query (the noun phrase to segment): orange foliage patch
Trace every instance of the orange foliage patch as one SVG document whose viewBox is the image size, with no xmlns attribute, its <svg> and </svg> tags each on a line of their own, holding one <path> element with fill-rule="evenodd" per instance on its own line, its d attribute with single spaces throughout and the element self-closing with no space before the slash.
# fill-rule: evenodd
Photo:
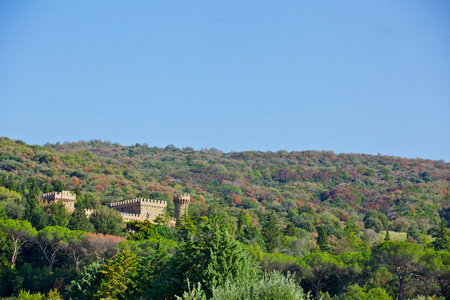
<svg viewBox="0 0 450 300">
<path fill-rule="evenodd" d="M 232 202 L 234 206 L 238 206 L 242 205 L 242 201 L 239 195 L 233 194 L 231 195 L 230 195 L 232 199 Z"/>
</svg>

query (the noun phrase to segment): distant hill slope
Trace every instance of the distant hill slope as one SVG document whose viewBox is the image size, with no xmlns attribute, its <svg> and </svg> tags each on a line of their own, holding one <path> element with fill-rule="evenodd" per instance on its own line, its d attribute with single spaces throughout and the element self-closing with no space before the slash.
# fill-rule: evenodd
<svg viewBox="0 0 450 300">
<path fill-rule="evenodd" d="M 253 151 L 224 153 L 216 149 L 197 151 L 190 148 L 179 149 L 173 146 L 160 148 L 143 145 L 126 146 L 98 140 L 64 144 L 28 145 L 21 141 L 0 137 L 0 175 L 13 173 L 17 182 L 25 181 L 31 177 L 36 178 L 39 185 L 60 180 L 72 191 L 78 186 L 82 192 L 91 194 L 99 201 L 105 204 L 138 196 L 158 198 L 172 192 L 188 192 L 198 201 L 220 201 L 229 205 L 284 211 L 307 204 L 317 209 L 340 208 L 347 213 L 363 213 L 368 209 L 381 211 L 391 220 L 402 216 L 416 220 L 424 218 L 436 222 L 440 215 L 448 218 L 450 198 L 450 164 L 443 161 L 357 154 L 335 154 L 329 151 L 275 152 L 263 152 Z"/>
</svg>

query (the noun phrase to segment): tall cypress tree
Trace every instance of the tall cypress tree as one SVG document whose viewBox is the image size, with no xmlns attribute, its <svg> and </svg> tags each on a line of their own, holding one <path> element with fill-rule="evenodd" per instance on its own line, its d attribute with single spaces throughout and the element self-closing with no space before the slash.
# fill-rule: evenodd
<svg viewBox="0 0 450 300">
<path fill-rule="evenodd" d="M 329 246 L 328 239 L 328 235 L 322 224 L 318 229 L 318 234 L 317 243 L 320 248 L 321 251 L 325 251 L 328 250 Z"/>
<path fill-rule="evenodd" d="M 30 193 L 27 197 L 27 201 L 25 205 L 25 219 L 29 221 L 32 225 L 34 227 L 38 230 L 40 230 L 44 228 L 47 224 L 47 219 L 45 213 L 43 209 L 40 205 L 38 198 L 36 194 Z"/>
<path fill-rule="evenodd" d="M 433 242 L 434 250 L 438 251 L 450 249 L 450 244 L 449 231 L 447 228 L 447 223 L 445 219 L 442 219 L 437 228 L 436 232 L 433 236 L 434 240 Z"/>
<path fill-rule="evenodd" d="M 274 249 L 278 247 L 279 243 L 280 234 L 280 230 L 278 224 L 276 216 L 273 211 L 264 219 L 261 232 L 265 243 L 265 247 L 268 252 L 273 252 Z"/>
</svg>

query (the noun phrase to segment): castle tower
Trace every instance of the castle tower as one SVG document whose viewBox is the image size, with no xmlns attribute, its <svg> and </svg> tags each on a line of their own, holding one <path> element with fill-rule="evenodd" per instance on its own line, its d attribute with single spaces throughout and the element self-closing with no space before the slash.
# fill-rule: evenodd
<svg viewBox="0 0 450 300">
<path fill-rule="evenodd" d="M 54 203 L 62 202 L 65 206 L 66 208 L 69 212 L 73 212 L 74 210 L 74 206 L 76 199 L 76 194 L 72 192 L 68 191 L 63 191 L 59 192 L 52 192 L 43 194 L 42 197 L 43 202 L 47 204 Z"/>
<path fill-rule="evenodd" d="M 190 195 L 188 194 L 174 194 L 173 197 L 173 201 L 175 208 L 175 218 L 178 222 L 183 215 L 184 215 L 185 211 L 187 211 L 189 203 L 190 203 Z"/>
</svg>

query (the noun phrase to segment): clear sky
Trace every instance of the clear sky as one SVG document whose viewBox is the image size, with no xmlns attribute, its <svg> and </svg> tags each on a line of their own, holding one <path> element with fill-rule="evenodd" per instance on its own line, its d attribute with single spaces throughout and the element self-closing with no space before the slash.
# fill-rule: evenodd
<svg viewBox="0 0 450 300">
<path fill-rule="evenodd" d="M 362 153 L 450 160 L 450 0 L 381 0 L 371 1 L 349 0 L 271 0 L 132 0 L 0 0 L 0 135 L 34 144 L 100 139 L 127 145 L 138 143 L 161 147 L 172 144 L 178 147 L 216 147 L 226 152 L 248 150 L 330 150 L 336 153 Z"/>
</svg>

